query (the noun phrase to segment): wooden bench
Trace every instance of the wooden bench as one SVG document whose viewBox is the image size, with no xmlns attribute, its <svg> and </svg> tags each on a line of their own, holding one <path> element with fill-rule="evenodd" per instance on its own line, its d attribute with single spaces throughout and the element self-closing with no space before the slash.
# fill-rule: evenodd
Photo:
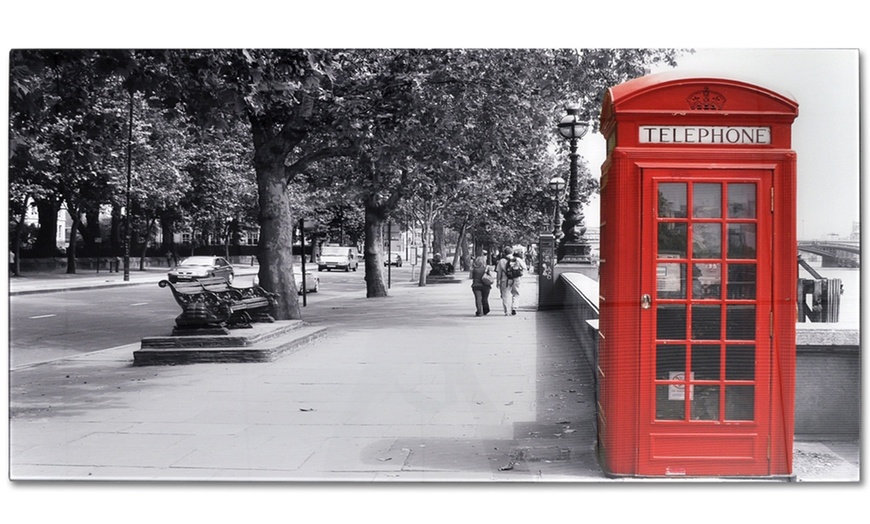
<svg viewBox="0 0 870 524">
<path fill-rule="evenodd" d="M 278 295 L 267 291 L 257 285 L 247 288 L 233 287 L 221 277 L 212 277 L 174 283 L 162 279 L 158 284 L 161 287 L 169 287 L 182 312 L 176 319 L 176 326 L 174 334 L 197 330 L 198 334 L 205 330 L 224 332 L 226 328 L 250 328 L 252 322 L 275 322 L 270 312 Z"/>
</svg>

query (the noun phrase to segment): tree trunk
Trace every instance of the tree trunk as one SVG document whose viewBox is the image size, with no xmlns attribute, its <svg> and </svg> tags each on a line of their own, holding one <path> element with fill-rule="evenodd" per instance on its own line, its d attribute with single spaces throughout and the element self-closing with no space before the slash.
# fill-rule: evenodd
<svg viewBox="0 0 870 524">
<path fill-rule="evenodd" d="M 422 247 L 423 245 L 421 267 L 418 284 L 419 287 L 426 287 L 426 277 L 430 269 L 428 262 L 429 256 L 428 243 L 429 245 L 429 235 L 431 227 L 431 220 L 428 215 L 422 221 L 421 225 Z"/>
<path fill-rule="evenodd" d="M 24 198 L 23 204 L 21 207 L 21 213 L 15 227 L 14 245 L 12 250 L 14 259 L 14 263 L 12 267 L 12 274 L 15 276 L 20 276 L 20 250 L 22 238 L 28 207 L 29 195 Z"/>
<path fill-rule="evenodd" d="M 234 218 L 231 223 L 231 227 L 230 231 L 229 240 L 230 245 L 234 250 L 236 255 L 241 255 L 238 248 L 241 243 L 241 229 L 239 219 Z"/>
<path fill-rule="evenodd" d="M 85 213 L 85 222 L 79 224 L 79 231 L 82 237 L 85 251 L 82 255 L 86 256 L 93 256 L 97 251 L 96 239 L 101 237 L 100 236 L 99 210 L 88 209 Z"/>
<path fill-rule="evenodd" d="M 140 271 L 144 271 L 145 261 L 147 250 L 151 236 L 151 233 L 157 219 L 152 218 L 148 219 L 144 236 L 144 240 L 141 251 L 140 256 L 139 267 Z"/>
<path fill-rule="evenodd" d="M 174 221 L 170 213 L 166 211 L 162 211 L 160 217 L 160 221 L 162 241 L 161 246 L 161 252 L 168 252 L 175 253 L 174 232 Z"/>
<path fill-rule="evenodd" d="M 77 212 L 71 212 L 71 214 L 73 221 L 70 234 L 70 241 L 67 253 L 67 267 L 66 274 L 76 274 L 76 255 L 77 237 L 78 227 L 80 223 L 80 214 Z M 73 206 L 68 203 L 68 208 Z"/>
<path fill-rule="evenodd" d="M 111 216 L 109 256 L 117 256 L 123 252 L 123 218 L 121 212 L 121 206 L 113 203 Z"/>
<path fill-rule="evenodd" d="M 259 274 L 259 285 L 265 289 L 279 295 L 274 313 L 277 320 L 301 319 L 301 311 L 292 270 L 292 236 L 295 225 L 290 210 L 290 199 L 286 190 L 283 155 L 258 151 L 255 166 L 258 182 L 260 235 L 258 248 Z"/>
<path fill-rule="evenodd" d="M 453 263 L 454 268 L 459 269 L 460 267 L 463 271 L 467 270 L 467 247 L 465 239 L 467 228 L 467 220 L 462 224 L 458 233 L 457 243 L 452 263 Z M 462 258 L 462 262 L 460 265 L 460 258 Z"/>
<path fill-rule="evenodd" d="M 366 298 L 384 297 L 388 296 L 387 289 L 384 278 L 382 256 L 384 215 L 382 209 L 366 202 L 365 207 L 365 224 L 364 253 L 366 292 Z"/>
<path fill-rule="evenodd" d="M 432 247 L 433 254 L 440 254 L 442 257 L 445 256 L 444 249 L 444 224 L 439 220 L 433 223 L 431 227 L 433 236 Z"/>
<path fill-rule="evenodd" d="M 34 243 L 34 255 L 40 257 L 51 257 L 56 256 L 58 252 L 56 240 L 56 236 L 58 220 L 58 212 L 60 208 L 60 203 L 55 197 L 50 196 L 45 199 L 37 200 L 36 202 L 39 218 L 39 226 Z"/>
</svg>

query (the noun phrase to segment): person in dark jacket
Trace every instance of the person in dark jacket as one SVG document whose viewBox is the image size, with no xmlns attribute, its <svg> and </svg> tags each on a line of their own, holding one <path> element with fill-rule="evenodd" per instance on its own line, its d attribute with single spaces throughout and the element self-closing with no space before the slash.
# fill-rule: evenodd
<svg viewBox="0 0 870 524">
<path fill-rule="evenodd" d="M 492 284 L 492 280 L 488 283 L 484 280 L 484 275 L 488 273 L 492 276 L 490 268 L 486 265 L 486 259 L 483 255 L 474 259 L 470 275 L 472 282 L 471 286 L 474 294 L 476 307 L 476 316 L 483 316 L 489 313 L 490 309 L 488 299 Z"/>
</svg>

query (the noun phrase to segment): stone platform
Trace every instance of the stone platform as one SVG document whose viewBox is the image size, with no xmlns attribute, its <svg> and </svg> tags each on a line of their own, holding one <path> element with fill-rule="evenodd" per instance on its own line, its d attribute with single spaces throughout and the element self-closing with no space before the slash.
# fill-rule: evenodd
<svg viewBox="0 0 870 524">
<path fill-rule="evenodd" d="M 459 283 L 462 281 L 453 274 L 446 275 L 426 275 L 426 284 L 431 284 L 454 283 Z"/>
<path fill-rule="evenodd" d="M 142 339 L 140 349 L 134 352 L 134 365 L 163 365 L 224 362 L 262 362 L 271 361 L 325 334 L 327 327 L 313 327 L 300 320 L 293 320 L 270 323 L 255 323 L 252 328 L 231 330 L 229 334 L 205 334 L 199 335 L 147 337 Z"/>
</svg>

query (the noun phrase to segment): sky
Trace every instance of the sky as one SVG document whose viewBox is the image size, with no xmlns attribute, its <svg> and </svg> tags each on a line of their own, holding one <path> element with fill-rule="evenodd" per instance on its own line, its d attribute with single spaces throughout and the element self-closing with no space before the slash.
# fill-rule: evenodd
<svg viewBox="0 0 870 524">
<path fill-rule="evenodd" d="M 798 239 L 830 239 L 832 234 L 847 239 L 851 233 L 853 222 L 859 221 L 859 52 L 854 49 L 761 49 L 711 48 L 695 49 L 695 53 L 680 58 L 676 69 L 685 73 L 721 76 L 737 79 L 765 87 L 796 100 L 799 106 L 799 115 L 792 127 L 792 149 L 797 152 L 798 172 Z M 588 135 L 580 142 L 579 151 L 587 161 L 593 176 L 598 177 L 605 154 L 604 138 L 598 133 Z M 598 226 L 599 202 L 597 196 L 585 211 L 588 227 Z M 660 67 L 652 72 L 674 70 L 669 67 Z"/>
</svg>

